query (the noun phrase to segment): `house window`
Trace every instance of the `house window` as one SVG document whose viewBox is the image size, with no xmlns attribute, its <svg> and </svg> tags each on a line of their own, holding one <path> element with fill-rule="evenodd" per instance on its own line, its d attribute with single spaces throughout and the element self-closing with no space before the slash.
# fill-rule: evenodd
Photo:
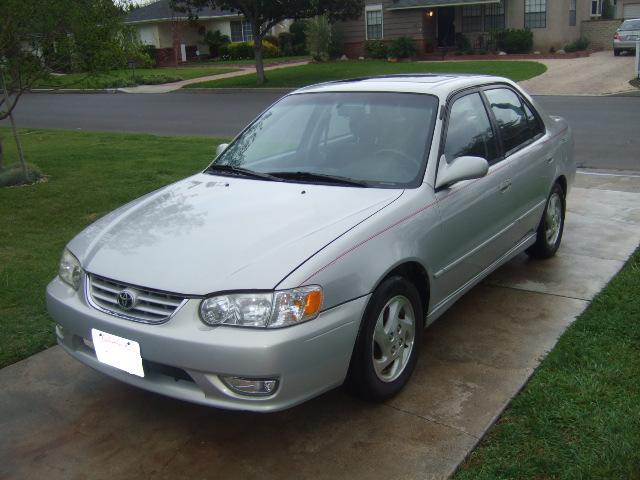
<svg viewBox="0 0 640 480">
<path fill-rule="evenodd" d="M 493 4 L 485 6 L 485 31 L 490 32 L 496 30 L 500 30 L 505 28 L 505 13 L 504 0 L 499 3 Z"/>
<path fill-rule="evenodd" d="M 249 22 L 245 21 L 230 21 L 231 37 L 231 41 L 234 42 L 252 41 L 253 37 L 251 25 Z"/>
<path fill-rule="evenodd" d="M 383 16 L 382 5 L 373 5 L 366 7 L 366 36 L 367 40 L 378 40 L 383 38 Z"/>
<path fill-rule="evenodd" d="M 478 32 L 482 32 L 482 6 L 464 6 L 462 13 L 462 29 L 463 33 Z"/>
<path fill-rule="evenodd" d="M 525 28 L 546 28 L 546 0 L 525 0 L 525 18 L 524 20 Z"/>
<path fill-rule="evenodd" d="M 576 26 L 576 0 L 570 0 L 569 19 L 569 25 L 572 26 Z"/>
</svg>

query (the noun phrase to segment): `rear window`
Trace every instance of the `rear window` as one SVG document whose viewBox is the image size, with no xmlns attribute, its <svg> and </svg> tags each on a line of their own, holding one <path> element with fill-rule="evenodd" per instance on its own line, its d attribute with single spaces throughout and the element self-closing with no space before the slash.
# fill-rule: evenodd
<svg viewBox="0 0 640 480">
<path fill-rule="evenodd" d="M 619 29 L 619 30 L 623 31 L 628 30 L 640 30 L 640 19 L 635 19 L 633 20 L 627 20 L 623 22 Z"/>
</svg>

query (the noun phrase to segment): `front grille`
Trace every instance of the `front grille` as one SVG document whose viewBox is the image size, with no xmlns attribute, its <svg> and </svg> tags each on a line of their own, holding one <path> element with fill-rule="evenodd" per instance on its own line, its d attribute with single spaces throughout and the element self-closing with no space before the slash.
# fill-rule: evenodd
<svg viewBox="0 0 640 480">
<path fill-rule="evenodd" d="M 132 320 L 147 323 L 160 323 L 169 319 L 185 301 L 184 297 L 130 285 L 119 282 L 89 273 L 87 283 L 87 294 L 89 302 L 98 309 L 114 315 Z M 118 295 L 125 290 L 133 294 L 136 300 L 130 309 L 122 308 L 118 302 Z"/>
</svg>

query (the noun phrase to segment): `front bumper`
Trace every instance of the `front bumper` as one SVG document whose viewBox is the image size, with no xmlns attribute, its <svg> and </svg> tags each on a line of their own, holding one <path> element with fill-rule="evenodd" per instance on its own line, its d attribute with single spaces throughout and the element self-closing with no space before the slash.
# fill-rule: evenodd
<svg viewBox="0 0 640 480">
<path fill-rule="evenodd" d="M 88 304 L 82 292 L 75 291 L 57 277 L 47 286 L 47 306 L 50 314 L 58 325 L 56 332 L 60 346 L 79 361 L 101 372 L 138 387 L 175 398 L 206 405 L 232 409 L 259 411 L 275 411 L 291 407 L 341 384 L 345 378 L 361 319 L 369 297 L 365 296 L 322 312 L 317 319 L 293 327 L 270 330 L 221 326 L 209 328 L 198 319 L 199 300 L 195 299 L 187 301 L 168 322 L 158 325 L 150 325 L 122 319 L 96 310 Z M 145 370 L 145 378 L 132 375 L 99 362 L 89 343 L 92 328 L 139 342 Z M 221 375 L 261 378 L 278 377 L 279 385 L 274 394 L 264 397 L 251 397 L 233 392 L 220 379 Z"/>
<path fill-rule="evenodd" d="M 619 40 L 614 40 L 613 47 L 614 49 L 635 50 L 637 42 L 635 40 L 631 41 Z"/>
</svg>

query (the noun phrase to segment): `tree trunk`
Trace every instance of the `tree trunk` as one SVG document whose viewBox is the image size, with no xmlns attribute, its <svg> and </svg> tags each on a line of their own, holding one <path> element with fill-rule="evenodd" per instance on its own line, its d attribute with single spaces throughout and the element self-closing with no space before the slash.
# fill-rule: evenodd
<svg viewBox="0 0 640 480">
<path fill-rule="evenodd" d="M 254 48 L 255 62 L 257 78 L 257 84 L 260 85 L 265 84 L 266 80 L 264 69 L 263 59 L 262 44 L 262 37 L 254 34 Z"/>
<path fill-rule="evenodd" d="M 17 148 L 20 163 L 25 181 L 28 179 L 27 170 L 26 164 L 21 144 L 13 117 L 11 112 L 8 116 L 10 121 L 13 133 Z M 8 88 L 5 80 L 4 71 L 0 68 L 0 79 L 2 83 L 4 92 L 5 102 L 7 109 L 11 108 L 10 107 Z"/>
</svg>

